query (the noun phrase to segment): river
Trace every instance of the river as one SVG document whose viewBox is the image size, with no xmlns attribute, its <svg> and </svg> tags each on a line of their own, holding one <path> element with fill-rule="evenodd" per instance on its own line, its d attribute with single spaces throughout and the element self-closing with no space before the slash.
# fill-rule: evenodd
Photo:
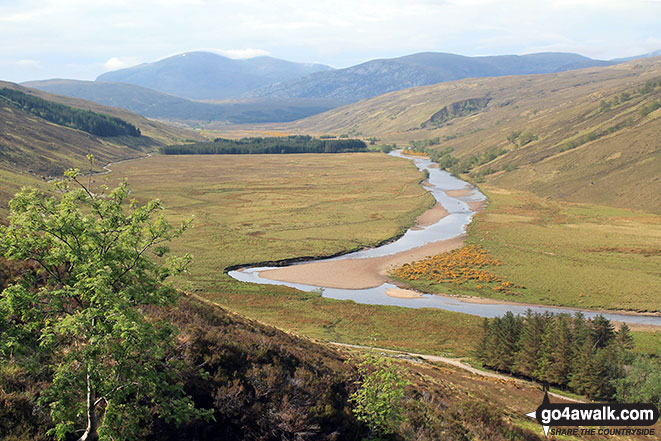
<svg viewBox="0 0 661 441">
<path fill-rule="evenodd" d="M 420 297 L 412 298 L 400 298 L 387 295 L 386 290 L 399 288 L 388 283 L 365 289 L 342 289 L 273 280 L 260 276 L 260 272 L 276 268 L 277 267 L 247 267 L 237 271 L 230 271 L 229 275 L 239 281 L 260 284 L 283 285 L 305 291 L 320 290 L 323 297 L 341 300 L 350 300 L 363 304 L 386 305 L 414 308 L 435 308 L 486 317 L 501 316 L 510 310 L 515 314 L 523 314 L 529 309 L 535 312 L 568 313 L 573 314 L 580 311 L 587 317 L 592 318 L 600 314 L 612 321 L 625 322 L 631 324 L 661 326 L 661 317 L 653 315 L 601 312 L 579 309 L 515 303 L 487 300 L 476 302 L 475 300 L 437 294 L 424 294 Z M 433 162 L 426 158 L 405 156 L 398 152 L 392 152 L 391 156 L 404 157 L 412 160 L 419 170 L 428 170 L 429 178 L 423 187 L 448 211 L 448 215 L 431 225 L 420 228 L 410 229 L 398 239 L 382 246 L 347 254 L 327 260 L 364 259 L 386 256 L 419 247 L 434 242 L 452 238 L 464 234 L 475 213 L 470 207 L 469 202 L 485 201 L 485 196 L 476 189 L 465 182 L 434 166 Z M 445 191 L 464 189 L 470 186 L 470 190 L 464 197 L 450 197 Z M 307 262 L 299 262 L 295 265 L 303 264 Z"/>
</svg>

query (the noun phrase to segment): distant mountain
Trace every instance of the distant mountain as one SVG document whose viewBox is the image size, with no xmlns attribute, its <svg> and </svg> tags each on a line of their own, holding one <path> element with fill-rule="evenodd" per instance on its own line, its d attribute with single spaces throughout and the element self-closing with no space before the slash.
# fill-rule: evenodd
<svg viewBox="0 0 661 441">
<path fill-rule="evenodd" d="M 661 50 L 657 50 L 652 52 L 640 55 L 630 57 L 620 58 L 612 60 L 613 61 L 619 63 L 627 62 L 630 61 L 638 59 L 649 58 L 660 56 L 661 56 Z"/>
<path fill-rule="evenodd" d="M 187 122 L 202 122 L 217 121 L 235 123 L 284 122 L 299 119 L 332 109 L 343 103 L 333 99 L 298 99 L 290 100 L 263 98 L 246 99 L 217 103 L 196 102 L 132 84 L 108 82 L 53 79 L 54 80 L 34 81 L 23 83 L 24 86 L 51 93 L 93 101 L 104 105 L 122 108 L 150 118 Z"/>
<path fill-rule="evenodd" d="M 148 63 L 103 74 L 98 77 L 96 81 L 128 83 L 145 87 L 180 97 L 192 99 L 224 99 L 237 97 L 253 89 L 272 83 L 286 81 L 317 72 L 332 70 L 328 65 L 296 63 L 269 57 L 258 57 L 242 60 L 237 60 L 206 52 L 189 52 L 170 57 L 153 63 Z"/>
<path fill-rule="evenodd" d="M 614 64 L 613 62 L 594 60 L 580 55 L 568 53 L 541 53 L 519 56 L 514 55 L 471 57 L 445 53 L 435 53 L 429 52 L 415 54 L 393 59 L 377 59 L 348 68 L 315 73 L 301 78 L 268 85 L 248 93 L 246 96 L 280 98 L 332 98 L 355 101 L 402 89 L 474 77 L 490 77 L 510 75 L 553 73 L 576 69 Z"/>
<path fill-rule="evenodd" d="M 320 64 L 299 64 L 268 57 L 260 57 L 244 60 L 234 60 L 215 54 L 203 52 L 189 52 L 155 62 L 103 74 L 94 81 L 54 80 L 29 82 L 24 85 L 49 92 L 88 100 L 133 111 L 147 117 L 194 123 L 220 122 L 225 123 L 251 123 L 284 122 L 300 119 L 346 104 L 397 90 L 467 78 L 530 74 L 553 73 L 575 69 L 616 64 L 619 60 L 601 61 L 570 53 L 542 53 L 519 56 L 515 55 L 472 57 L 443 53 L 420 53 L 392 59 L 373 60 L 349 68 L 336 70 Z M 195 102 L 190 99 L 219 100 L 224 102 Z M 227 101 L 226 97 L 243 97 Z"/>
</svg>

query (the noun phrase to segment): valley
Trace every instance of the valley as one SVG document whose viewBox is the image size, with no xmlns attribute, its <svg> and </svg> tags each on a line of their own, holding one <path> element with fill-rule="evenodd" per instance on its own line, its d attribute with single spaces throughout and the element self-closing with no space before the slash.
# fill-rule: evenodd
<svg viewBox="0 0 661 441">
<path fill-rule="evenodd" d="M 195 421 L 177 431 L 193 440 L 212 426 L 236 435 L 261 420 L 253 435 L 275 429 L 282 437 L 308 430 L 334 440 L 333 427 L 356 439 L 368 432 L 347 409 L 347 395 L 356 388 L 356 357 L 379 351 L 393 358 L 411 380 L 406 421 L 392 439 L 412 439 L 413 434 L 465 433 L 483 439 L 536 439 L 537 424 L 523 416 L 538 404 L 541 391 L 536 383 L 478 374 L 482 367 L 476 353 L 485 332 L 480 316 L 430 307 L 402 307 L 439 294 L 460 297 L 472 304 L 532 305 L 661 318 L 661 190 L 658 172 L 661 168 L 661 59 L 649 58 L 613 65 L 548 74 L 466 79 L 391 92 L 293 122 L 233 125 L 218 124 L 202 132 L 150 119 L 119 109 L 0 82 L 0 86 L 63 105 L 61 113 L 89 110 L 98 118 L 115 118 L 135 128 L 133 135 L 99 136 L 7 101 L 0 101 L 0 216 L 6 224 L 7 200 L 25 184 L 49 191 L 51 181 L 73 166 L 88 172 L 89 195 L 108 198 L 102 189 L 126 182 L 137 205 L 159 198 L 171 223 L 193 220 L 190 227 L 169 246 L 175 255 L 193 255 L 188 272 L 173 279 L 182 296 L 177 306 L 145 306 L 149 317 L 170 320 L 182 329 L 175 355 L 207 370 L 186 370 L 186 384 L 198 401 L 213 407 L 220 422 Z M 184 153 L 236 153 L 233 146 L 258 142 L 245 136 L 315 135 L 317 148 L 326 139 L 362 139 L 359 152 L 324 154 L 297 153 L 261 154 L 188 154 Z M 22 429 L 49 427 L 42 414 L 31 411 L 36 384 L 47 384 L 46 373 L 7 365 L 0 368 L 1 399 L 21 405 Z M 644 355 L 655 364 L 661 356 L 661 332 L 656 324 L 631 324 L 631 359 Z M 381 285 L 393 304 L 370 304 L 328 295 L 332 288 L 371 288 Z M 418 245 L 358 262 L 340 257 L 352 251 L 367 255 L 380 246 L 394 246 L 410 232 L 435 236 Z M 286 263 L 294 266 L 255 270 L 255 276 L 292 283 L 286 286 L 240 282 L 231 271 L 249 266 L 278 267 Z M 174 433 L 172 423 L 159 419 L 149 430 L 162 440 Z M 15 280 L 30 271 L 8 265 L 0 282 Z M 410 157 L 437 160 L 418 169 Z M 313 76 L 337 75 L 332 70 L 317 66 Z M 383 153 L 395 148 L 406 148 L 411 157 Z M 433 229 L 456 216 L 462 218 L 450 227 Z M 226 150 L 205 141 L 219 136 Z M 450 186 L 433 187 L 440 174 Z M 453 358 L 454 366 L 446 364 L 433 356 Z M 553 392 L 581 401 L 565 389 Z M 426 417 L 432 426 L 411 426 Z M 296 282 L 318 289 L 298 290 Z M 303 263 L 329 257 L 337 260 Z M 413 397 L 425 396 L 416 407 Z"/>
<path fill-rule="evenodd" d="M 421 174 L 405 159 L 392 158 L 375 153 L 325 155 L 321 164 L 315 155 L 192 155 L 173 157 L 156 157 L 116 165 L 108 177 L 110 184 L 126 178 L 132 185 L 135 195 L 144 200 L 157 192 L 176 221 L 194 214 L 194 225 L 188 236 L 173 248 L 177 253 L 192 252 L 195 262 L 183 287 L 207 299 L 277 326 L 317 338 L 400 349 L 466 356 L 472 352 L 464 343 L 478 336 L 479 319 L 472 316 L 438 310 L 409 311 L 390 306 L 364 305 L 327 299 L 314 292 L 304 293 L 290 288 L 237 282 L 226 274 L 226 269 L 251 263 L 258 266 L 282 260 L 327 256 L 378 244 L 402 233 L 433 201 L 420 186 Z M 659 256 L 644 257 L 632 262 L 627 254 L 612 253 L 603 259 L 617 259 L 606 265 L 593 259 L 601 254 L 589 250 L 627 243 L 653 245 L 657 239 L 652 215 L 642 215 L 641 226 L 648 218 L 652 223 L 647 233 L 621 237 L 617 223 L 610 232 L 618 233 L 614 242 L 598 237 L 592 242 L 582 229 L 594 225 L 594 220 L 581 218 L 574 236 L 568 236 L 562 223 L 540 237 L 536 231 L 537 223 L 529 223 L 524 216 L 512 218 L 524 221 L 513 230 L 507 227 L 495 228 L 490 218 L 500 219 L 502 202 L 493 198 L 493 204 L 480 213 L 468 230 L 467 243 L 480 243 L 506 263 L 497 269 L 515 283 L 527 286 L 515 295 L 505 295 L 490 291 L 406 282 L 423 292 L 434 292 L 494 298 L 506 301 L 586 308 L 656 312 L 658 279 L 650 274 Z M 658 339 L 661 335 L 655 328 L 643 328 L 635 333 L 643 351 L 659 351 Z M 569 242 L 580 237 L 581 241 L 572 249 L 561 243 L 552 243 L 559 235 Z M 407 317 L 416 317 L 416 327 L 394 325 Z M 541 217 L 546 213 L 534 205 L 529 215 Z M 630 288 L 624 289 L 636 276 L 635 294 L 629 297 Z M 544 254 L 548 249 L 565 251 L 557 257 Z M 576 265 L 581 251 L 587 264 Z M 442 335 L 458 334 L 462 338 L 442 339 Z M 544 258 L 558 260 L 553 264 L 544 262 Z M 566 277 L 569 266 L 575 277 Z"/>
</svg>

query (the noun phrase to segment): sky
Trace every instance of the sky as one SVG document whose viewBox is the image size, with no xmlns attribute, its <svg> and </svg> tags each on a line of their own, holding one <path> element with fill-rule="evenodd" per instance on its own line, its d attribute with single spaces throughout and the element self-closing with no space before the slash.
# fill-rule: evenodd
<svg viewBox="0 0 661 441">
<path fill-rule="evenodd" d="M 391 58 L 424 51 L 447 52 L 470 56 L 485 55 L 520 54 L 549 51 L 575 52 L 592 58 L 609 59 L 644 54 L 661 49 L 661 0 L 313 0 L 292 0 L 272 1 L 248 0 L 0 0 L 0 80 L 19 82 L 38 79 L 61 78 L 92 80 L 102 73 L 194 50 L 210 51 L 236 58 L 265 55 L 297 62 L 317 62 L 340 68 L 379 58 Z"/>
</svg>

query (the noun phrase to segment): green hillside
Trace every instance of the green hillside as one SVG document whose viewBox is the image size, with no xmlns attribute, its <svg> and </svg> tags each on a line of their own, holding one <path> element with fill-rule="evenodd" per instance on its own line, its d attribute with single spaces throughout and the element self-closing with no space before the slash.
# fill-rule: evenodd
<svg viewBox="0 0 661 441">
<path fill-rule="evenodd" d="M 34 103 L 41 103 L 39 108 L 32 108 L 32 112 L 26 107 L 8 99 L 0 99 L 0 195 L 0 214 L 5 213 L 7 200 L 24 184 L 37 185 L 51 177 L 60 175 L 65 169 L 73 167 L 89 167 L 86 156 L 91 153 L 97 160 L 97 170 L 109 162 L 143 156 L 161 146 L 192 139 L 201 140 L 201 136 L 191 131 L 180 129 L 149 120 L 130 112 L 81 100 L 54 95 L 22 87 L 12 83 L 0 82 L 0 90 L 21 92 L 15 96 L 35 96 Z M 97 119 L 111 121 L 117 120 L 139 130 L 141 136 L 99 136 L 68 126 L 66 121 L 53 122 L 52 109 L 63 109 L 72 115 L 83 115 L 86 119 L 95 114 Z M 51 109 L 49 116 L 45 109 Z"/>
<path fill-rule="evenodd" d="M 603 67 L 553 74 L 464 80 L 404 90 L 380 96 L 293 123 L 267 128 L 293 133 L 347 133 L 354 136 L 375 136 L 385 143 L 407 144 L 412 140 L 438 139 L 438 144 L 432 148 L 442 150 L 451 148 L 453 156 L 465 162 L 488 151 L 502 153 L 494 159 L 469 169 L 472 179 L 503 187 L 531 191 L 540 196 L 661 212 L 660 187 L 657 174 L 661 166 L 659 135 L 661 131 L 661 113 L 658 109 L 661 98 L 661 58 L 657 57 L 609 67 Z"/>
<path fill-rule="evenodd" d="M 329 110 L 347 102 L 333 99 L 289 99 L 249 98 L 202 102 L 185 99 L 132 84 L 107 82 L 54 79 L 55 80 L 34 81 L 23 83 L 24 86 L 56 94 L 92 101 L 109 106 L 119 107 L 149 118 L 181 122 L 187 125 L 207 124 L 211 121 L 225 123 L 236 123 L 285 122 L 299 119 Z"/>
</svg>

